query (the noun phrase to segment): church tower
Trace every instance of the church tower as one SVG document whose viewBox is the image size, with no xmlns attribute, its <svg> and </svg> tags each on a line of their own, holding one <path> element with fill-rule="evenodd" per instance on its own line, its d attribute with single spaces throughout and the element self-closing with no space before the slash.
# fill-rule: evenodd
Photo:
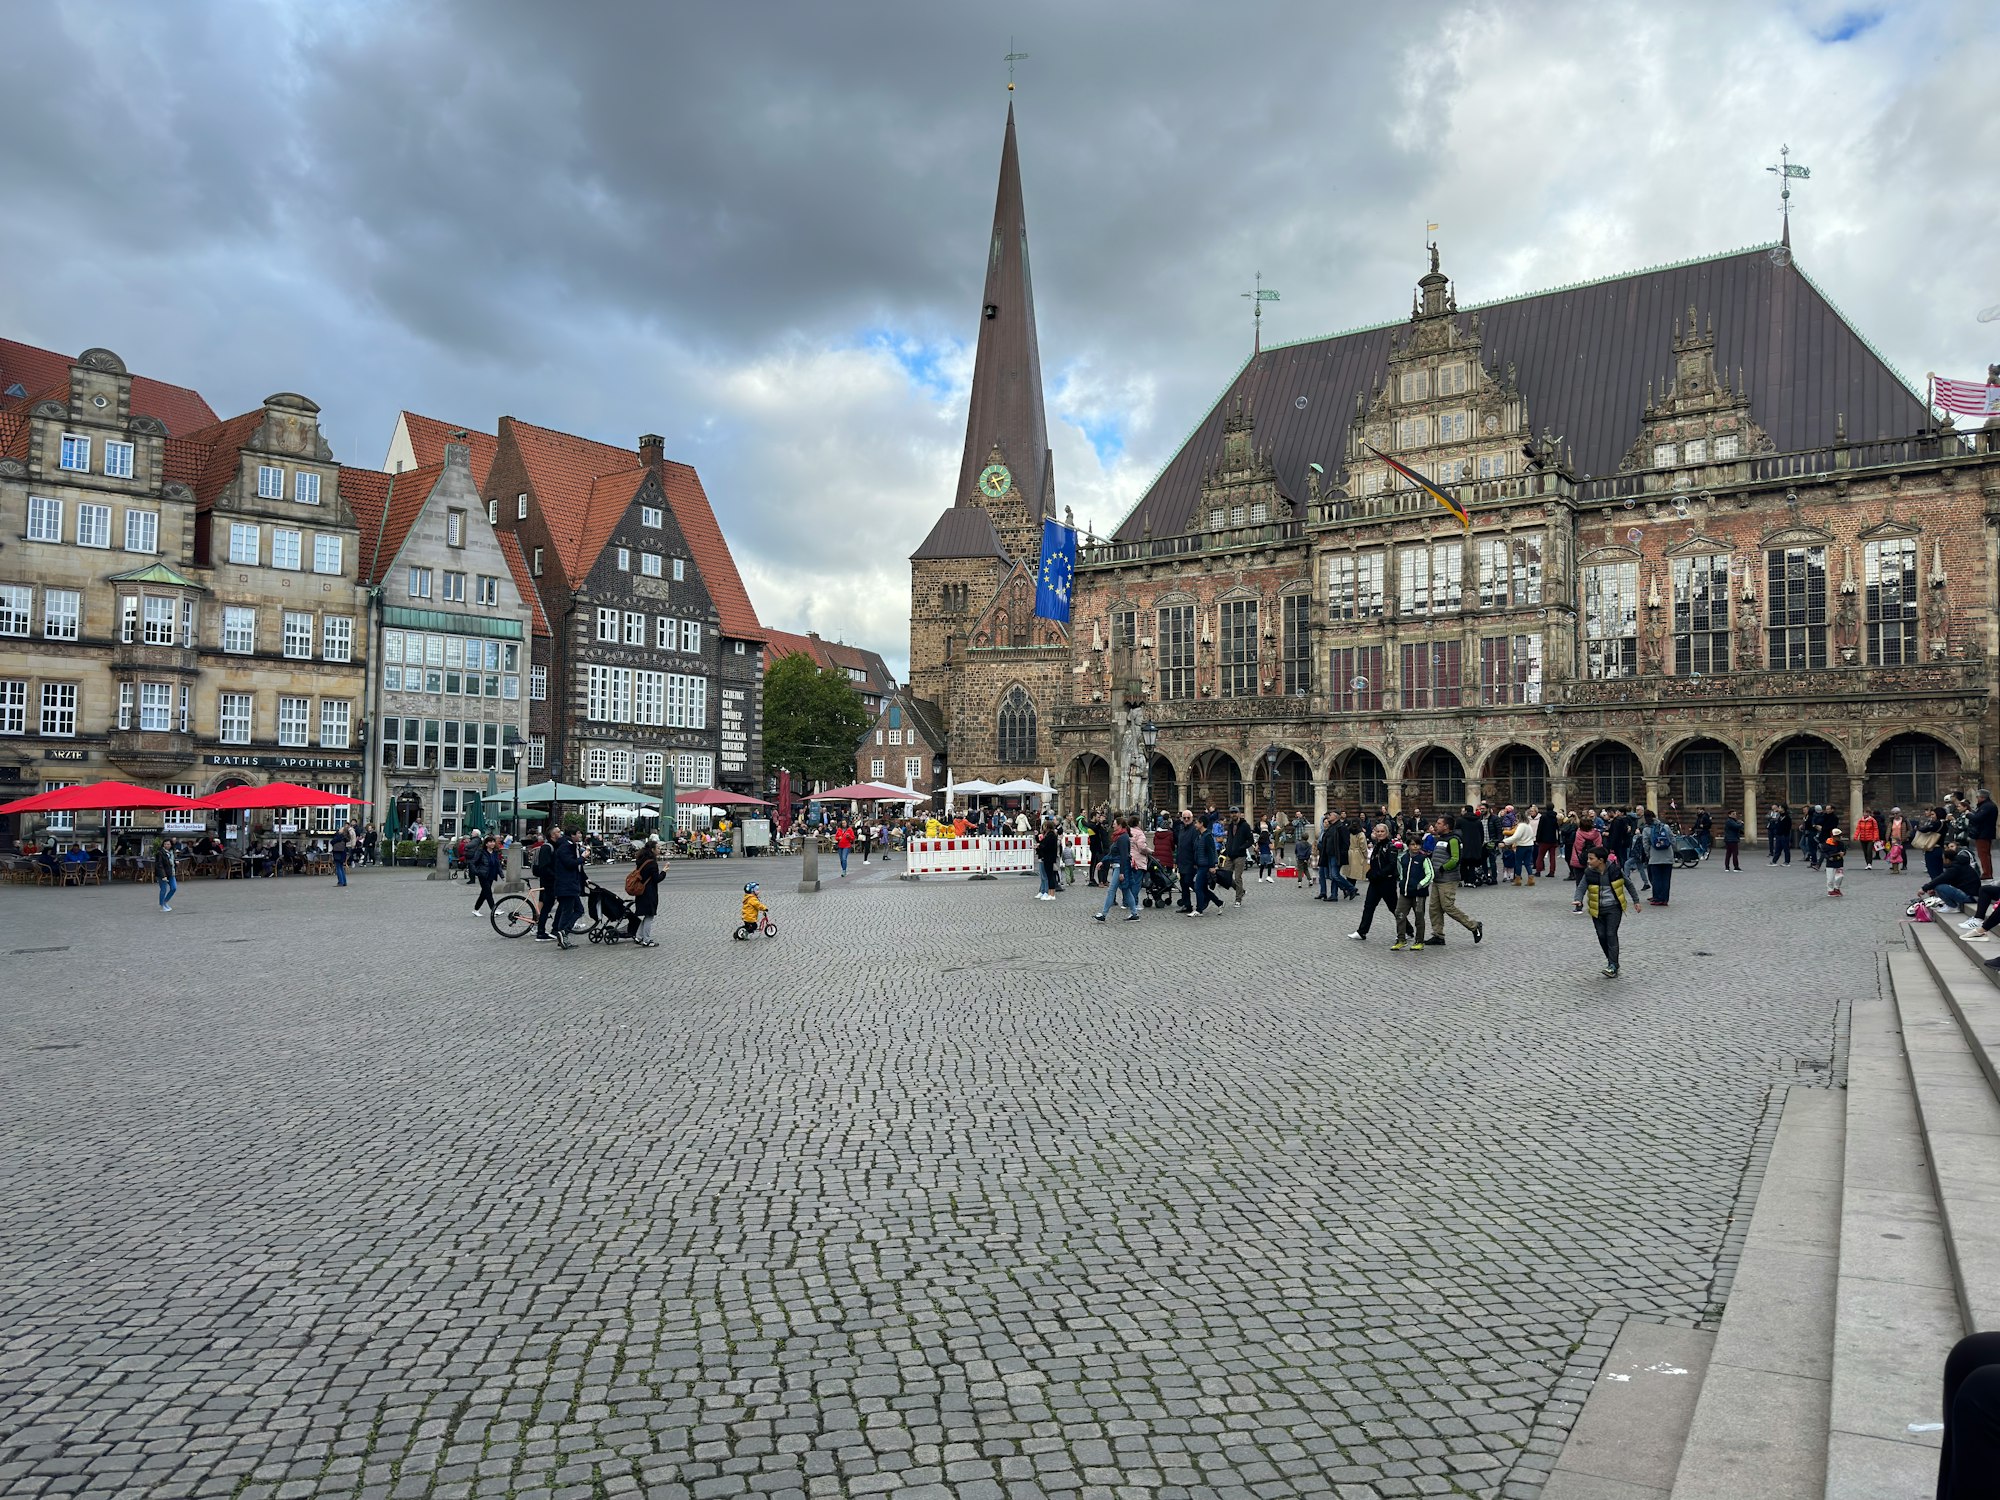
<svg viewBox="0 0 2000 1500">
<path fill-rule="evenodd" d="M 912 557 L 910 684 L 914 692 L 950 714 L 952 673 L 963 662 L 974 623 L 987 609 L 1015 564 L 1038 565 L 1042 520 L 1055 513 L 1052 455 L 1048 446 L 1015 120 L 1009 103 L 983 293 L 963 455 L 953 500 Z"/>
</svg>

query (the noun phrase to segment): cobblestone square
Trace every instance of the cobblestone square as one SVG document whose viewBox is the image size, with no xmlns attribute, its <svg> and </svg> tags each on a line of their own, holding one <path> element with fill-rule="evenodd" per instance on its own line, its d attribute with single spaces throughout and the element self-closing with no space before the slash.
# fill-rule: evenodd
<svg viewBox="0 0 2000 1500">
<path fill-rule="evenodd" d="M 893 881 L 878 863 L 800 897 L 794 861 L 674 866 L 655 950 L 506 942 L 468 914 L 471 891 L 406 872 L 186 887 L 166 917 L 147 888 L 0 891 L 6 998 L 0 1006 L 0 1492 L 10 1496 L 618 1496 L 1189 1497 L 1535 1495 L 1601 1354 L 1627 1315 L 1690 1322 L 1716 1312 L 1743 1178 L 1772 1122 L 1774 1088 L 1828 1083 L 1844 1002 L 1876 991 L 1880 947 L 1917 882 L 1851 866 L 1843 902 L 1802 866 L 1773 871 L 1749 848 L 1747 873 L 1683 872 L 1671 907 L 1627 918 L 1623 977 L 1602 980 L 1595 943 L 1560 882 L 1464 894 L 1487 939 L 1395 955 L 1388 927 L 1350 943 L 1358 904 L 1331 910 L 1290 886 L 1253 885 L 1243 910 L 1098 927 L 1090 891 L 1038 904 L 1030 882 Z M 741 880 L 760 877 L 782 935 L 730 941 Z"/>
</svg>

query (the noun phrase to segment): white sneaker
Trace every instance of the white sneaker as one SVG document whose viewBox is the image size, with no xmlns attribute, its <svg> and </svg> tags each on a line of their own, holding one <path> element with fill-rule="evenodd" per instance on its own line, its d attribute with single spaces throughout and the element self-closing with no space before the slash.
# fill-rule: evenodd
<svg viewBox="0 0 2000 1500">
<path fill-rule="evenodd" d="M 160 909 L 163 913 L 171 913 L 172 909 L 170 905 L 162 905 Z"/>
<path fill-rule="evenodd" d="M 1983 931 L 1978 931 L 1967 935 L 1965 940 L 1971 942 L 1988 942 L 1992 941 L 1991 934 Z"/>
</svg>

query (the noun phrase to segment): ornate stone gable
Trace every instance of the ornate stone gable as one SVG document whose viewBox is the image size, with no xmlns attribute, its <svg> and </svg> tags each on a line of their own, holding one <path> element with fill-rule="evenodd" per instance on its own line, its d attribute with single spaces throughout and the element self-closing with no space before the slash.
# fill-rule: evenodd
<svg viewBox="0 0 2000 1500">
<path fill-rule="evenodd" d="M 1619 463 L 1619 472 L 1654 471 L 1648 488 L 1691 488 L 1709 481 L 1715 464 L 1732 463 L 1744 456 L 1773 451 L 1769 435 L 1753 420 L 1740 371 L 1734 388 L 1714 362 L 1716 344 L 1712 316 L 1704 332 L 1694 305 L 1689 306 L 1684 327 L 1677 320 L 1672 347 L 1674 371 L 1655 398 L 1650 380 L 1639 433 Z"/>
<path fill-rule="evenodd" d="M 1067 644 L 1068 632 L 1058 623 L 1034 615 L 1036 582 L 1025 561 L 1017 560 L 969 631 L 969 649 L 975 651 L 1062 646 Z"/>
<path fill-rule="evenodd" d="M 1245 539 L 1240 533 L 1287 523 L 1294 519 L 1294 504 L 1281 488 L 1270 453 L 1255 444 L 1255 416 L 1247 403 L 1239 397 L 1235 411 L 1225 420 L 1222 448 L 1202 478 L 1200 503 L 1190 518 L 1189 532 L 1215 534 L 1226 546 Z"/>
</svg>

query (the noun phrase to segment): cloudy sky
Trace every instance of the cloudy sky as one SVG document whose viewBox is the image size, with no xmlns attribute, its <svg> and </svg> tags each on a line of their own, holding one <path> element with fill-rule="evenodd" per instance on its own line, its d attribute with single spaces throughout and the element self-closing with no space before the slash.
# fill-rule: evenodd
<svg viewBox="0 0 2000 1500">
<path fill-rule="evenodd" d="M 637 0 L 261 3 L 257 0 L 10 0 L 0 76 L 9 141 L 0 158 L 0 333 L 67 352 L 104 344 L 140 371 L 197 387 L 226 415 L 284 388 L 313 396 L 342 461 L 380 465 L 400 407 L 491 430 L 502 413 L 624 444 L 653 429 L 702 473 L 763 619 L 907 656 L 907 556 L 952 495 L 1006 98 L 1004 52 L 1022 50 L 1017 107 L 1059 498 L 1102 531 L 1122 517 L 1248 353 L 1251 276 L 1282 292 L 1265 321 L 1270 343 L 1402 315 L 1432 219 L 1465 303 L 1775 239 L 1778 146 L 1813 170 L 1794 198 L 1798 261 L 1919 389 L 1926 369 L 1972 378 L 2000 356 L 2000 326 L 1974 317 L 1999 301 L 2000 13 L 1986 0 L 1851 6 L 1821 3 L 1242 3 L 641 3 Z"/>
</svg>

